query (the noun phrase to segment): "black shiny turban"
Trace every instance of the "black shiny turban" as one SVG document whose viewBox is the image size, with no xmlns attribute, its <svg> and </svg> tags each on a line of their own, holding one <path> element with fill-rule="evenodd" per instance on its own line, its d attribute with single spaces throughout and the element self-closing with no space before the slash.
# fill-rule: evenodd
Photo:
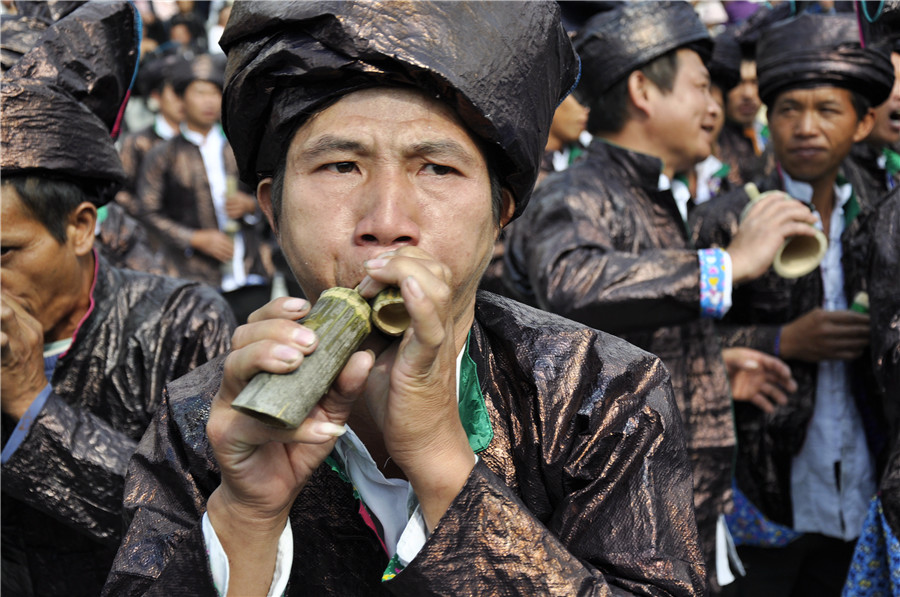
<svg viewBox="0 0 900 597">
<path fill-rule="evenodd" d="M 173 68 L 172 80 L 174 89 L 181 94 L 192 81 L 205 81 L 213 83 L 222 89 L 224 85 L 225 57 L 220 55 L 201 54 L 189 60 L 184 59 Z"/>
<path fill-rule="evenodd" d="M 34 46 L 49 26 L 84 4 L 84 0 L 75 1 L 63 0 L 49 0 L 44 2 L 28 1 L 14 1 L 15 13 L 0 15 L 0 67 L 3 73 Z"/>
<path fill-rule="evenodd" d="M 255 187 L 260 178 L 272 175 L 285 154 L 294 132 L 311 114 L 347 93 L 380 85 L 412 85 L 445 100 L 481 142 L 503 183 L 515 196 L 517 216 L 524 208 L 535 182 L 553 114 L 578 79 L 578 61 L 567 35 L 560 23 L 557 2 L 477 2 L 371 1 L 357 2 L 236 2 L 220 43 L 228 56 L 223 105 L 223 125 L 237 158 L 242 181 Z"/>
<path fill-rule="evenodd" d="M 711 58 L 707 64 L 712 82 L 719 87 L 726 93 L 738 85 L 741 79 L 741 70 L 742 55 L 739 41 L 733 32 L 726 30 L 715 37 Z"/>
<path fill-rule="evenodd" d="M 874 46 L 862 47 L 860 43 L 860 30 L 856 19 L 851 15 L 825 15 L 802 13 L 798 16 L 772 25 L 761 35 L 757 55 L 757 68 L 760 98 L 769 106 L 780 93 L 791 89 L 830 86 L 844 88 L 858 92 L 876 107 L 888 98 L 894 81 L 894 70 L 888 54 Z"/>
<path fill-rule="evenodd" d="M 673 50 L 688 46 L 699 51 L 706 61 L 713 46 L 707 29 L 703 24 L 690 4 L 686 2 L 643 2 L 624 2 L 614 10 L 599 13 L 591 18 L 576 36 L 575 46 L 582 60 L 582 80 L 575 92 L 576 97 L 583 105 L 590 105 L 618 82 L 634 71 Z"/>
<path fill-rule="evenodd" d="M 92 200 L 99 206 L 109 201 L 125 177 L 114 142 L 136 71 L 140 33 L 140 18 L 132 4 L 123 2 L 90 2 L 78 8 L 48 28 L 36 45 L 3 74 L 0 92 L 2 116 L 0 167 L 4 176 L 37 172 L 49 172 L 63 175 L 88 185 L 94 194 Z"/>
</svg>

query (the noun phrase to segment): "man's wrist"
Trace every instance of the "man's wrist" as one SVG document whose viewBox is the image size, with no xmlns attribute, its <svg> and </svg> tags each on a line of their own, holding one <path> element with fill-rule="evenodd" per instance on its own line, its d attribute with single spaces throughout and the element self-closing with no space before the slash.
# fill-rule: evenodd
<svg viewBox="0 0 900 597">
<path fill-rule="evenodd" d="M 423 462 L 418 465 L 417 470 L 405 471 L 418 500 L 429 532 L 435 527 L 453 501 L 465 485 L 478 459 L 466 444 L 465 449 L 437 455 L 433 462 Z"/>
<path fill-rule="evenodd" d="M 220 485 L 211 495 L 207 503 L 207 511 L 211 522 L 220 538 L 224 535 L 236 536 L 255 543 L 264 542 L 273 538 L 277 541 L 283 529 L 289 514 L 289 508 L 284 509 L 275 514 L 262 513 L 241 503 L 232 497 L 230 493 L 225 487 Z"/>
</svg>

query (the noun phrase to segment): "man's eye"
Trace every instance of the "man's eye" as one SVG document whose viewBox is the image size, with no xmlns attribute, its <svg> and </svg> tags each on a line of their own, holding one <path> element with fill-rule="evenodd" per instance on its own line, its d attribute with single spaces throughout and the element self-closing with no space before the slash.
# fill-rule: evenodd
<svg viewBox="0 0 900 597">
<path fill-rule="evenodd" d="M 334 163 L 328 164 L 324 167 L 330 171 L 341 174 L 345 174 L 352 173 L 355 169 L 356 166 L 354 162 L 338 162 Z"/>
<path fill-rule="evenodd" d="M 442 176 L 450 174 L 456 172 L 454 168 L 449 166 L 429 163 L 424 166 L 424 169 L 430 173 L 435 175 Z"/>
</svg>

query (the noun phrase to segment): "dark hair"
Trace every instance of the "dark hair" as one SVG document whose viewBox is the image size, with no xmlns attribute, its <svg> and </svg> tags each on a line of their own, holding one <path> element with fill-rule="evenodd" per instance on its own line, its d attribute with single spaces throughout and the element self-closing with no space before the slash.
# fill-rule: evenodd
<svg viewBox="0 0 900 597">
<path fill-rule="evenodd" d="M 628 82 L 630 74 L 616 83 L 600 96 L 594 99 L 589 106 L 590 110 L 588 119 L 587 130 L 592 134 L 620 132 L 626 123 L 628 102 Z M 679 66 L 677 52 L 679 48 L 660 56 L 637 70 L 643 72 L 645 76 L 663 92 L 668 93 L 672 91 Z"/>
<path fill-rule="evenodd" d="M 80 204 L 91 201 L 89 194 L 79 183 L 43 175 L 24 175 L 5 176 L 2 185 L 12 185 L 25 207 L 35 219 L 41 223 L 60 244 L 65 243 L 67 239 L 66 230 L 69 216 Z"/>
<path fill-rule="evenodd" d="M 858 121 L 861 121 L 866 115 L 871 107 L 871 102 L 861 93 L 855 90 L 851 90 L 851 101 L 854 109 L 857 115 Z"/>
</svg>

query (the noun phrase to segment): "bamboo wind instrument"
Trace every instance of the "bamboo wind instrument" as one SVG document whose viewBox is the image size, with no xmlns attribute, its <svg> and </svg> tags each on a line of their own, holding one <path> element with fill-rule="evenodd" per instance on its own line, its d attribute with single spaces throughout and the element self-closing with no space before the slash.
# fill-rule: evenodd
<svg viewBox="0 0 900 597">
<path fill-rule="evenodd" d="M 320 341 L 314 352 L 305 357 L 298 368 L 288 374 L 258 373 L 232 403 L 232 407 L 269 425 L 284 428 L 297 428 L 331 386 L 345 364 L 371 332 L 373 323 L 387 335 L 400 336 L 409 325 L 409 316 L 402 304 L 399 289 L 389 287 L 374 298 L 372 307 L 353 289 L 336 287 L 323 291 L 310 313 L 300 322 L 306 327 L 315 331 Z"/>
<path fill-rule="evenodd" d="M 777 251 L 772 264 L 773 270 L 783 278 L 797 278 L 808 274 L 817 268 L 824 257 L 829 241 L 822 231 L 815 229 L 815 237 L 797 236 L 788 238 Z M 763 197 L 776 191 L 771 191 L 761 194 L 754 183 L 749 182 L 743 187 L 751 201 L 740 216 L 742 221 L 754 203 Z"/>
</svg>

